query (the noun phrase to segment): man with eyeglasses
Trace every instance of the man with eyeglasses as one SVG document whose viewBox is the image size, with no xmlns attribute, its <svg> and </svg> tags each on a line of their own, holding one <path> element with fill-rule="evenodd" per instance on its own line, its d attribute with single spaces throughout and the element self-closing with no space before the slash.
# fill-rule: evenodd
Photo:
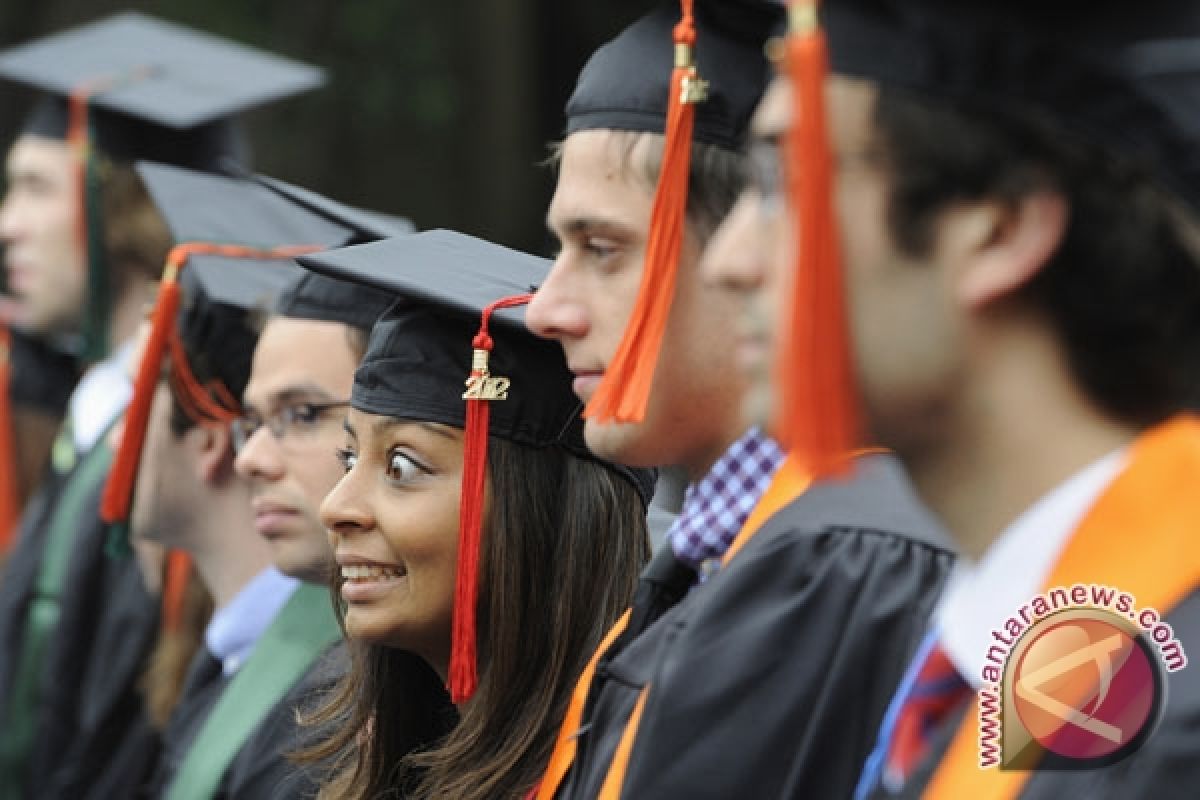
<svg viewBox="0 0 1200 800">
<path fill-rule="evenodd" d="M 304 276 L 277 306 L 277 315 L 268 321 L 256 347 L 250 380 L 243 397 L 244 415 L 233 423 L 236 471 L 251 483 L 256 530 L 269 544 L 276 567 L 285 574 L 309 582 L 325 584 L 333 561 L 324 527 L 316 514 L 321 501 L 343 473 L 335 453 L 341 439 L 341 422 L 355 371 L 374 321 L 391 302 L 386 294 L 312 274 Z"/>
</svg>

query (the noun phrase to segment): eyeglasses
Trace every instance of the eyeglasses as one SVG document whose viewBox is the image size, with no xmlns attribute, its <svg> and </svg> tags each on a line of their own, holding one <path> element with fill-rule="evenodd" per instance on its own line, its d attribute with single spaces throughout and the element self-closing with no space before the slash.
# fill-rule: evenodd
<svg viewBox="0 0 1200 800">
<path fill-rule="evenodd" d="M 284 406 L 264 418 L 256 414 L 246 414 L 234 420 L 231 424 L 232 441 L 235 451 L 241 451 L 258 430 L 265 425 L 276 441 L 282 441 L 289 436 L 295 439 L 306 437 L 318 429 L 321 422 L 329 411 L 349 406 L 349 400 L 322 403 L 302 402 Z"/>
</svg>

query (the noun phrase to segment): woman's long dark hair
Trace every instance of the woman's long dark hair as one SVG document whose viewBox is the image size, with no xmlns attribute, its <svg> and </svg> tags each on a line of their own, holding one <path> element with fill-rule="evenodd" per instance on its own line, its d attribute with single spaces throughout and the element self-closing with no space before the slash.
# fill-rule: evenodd
<svg viewBox="0 0 1200 800">
<path fill-rule="evenodd" d="M 459 723 L 443 686 L 431 668 L 413 654 L 378 646 L 355 645 L 352 669 L 311 721 L 330 731 L 329 738 L 302 754 L 302 760 L 329 763 L 333 776 L 319 796 L 333 798 L 419 797 L 464 800 L 523 797 L 543 773 L 577 678 L 604 633 L 631 601 L 638 574 L 650 555 L 643 507 L 633 486 L 611 469 L 558 448 L 535 449 L 493 437 L 488 448 L 489 504 L 483 545 L 479 621 L 479 686 L 471 700 L 458 709 Z"/>
</svg>

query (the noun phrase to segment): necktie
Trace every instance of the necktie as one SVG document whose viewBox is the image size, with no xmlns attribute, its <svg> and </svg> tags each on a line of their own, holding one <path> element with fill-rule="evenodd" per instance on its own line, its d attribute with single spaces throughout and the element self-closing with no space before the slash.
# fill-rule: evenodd
<svg viewBox="0 0 1200 800">
<path fill-rule="evenodd" d="M 885 760 L 884 783 L 888 788 L 899 789 L 928 753 L 930 742 L 940 727 L 973 692 L 971 686 L 965 682 L 940 645 L 935 643 L 929 649 L 909 692 L 897 716 L 890 747 Z"/>
</svg>

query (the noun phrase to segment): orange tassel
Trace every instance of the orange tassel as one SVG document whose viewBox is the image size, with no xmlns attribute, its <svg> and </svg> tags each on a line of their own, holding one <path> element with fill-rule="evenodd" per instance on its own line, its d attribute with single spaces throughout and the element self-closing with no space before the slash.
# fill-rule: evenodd
<svg viewBox="0 0 1200 800">
<path fill-rule="evenodd" d="M 126 411 L 121 441 L 102 496 L 101 517 L 107 524 L 118 524 L 128 519 L 151 407 L 165 355 L 172 352 L 175 376 L 185 373 L 183 402 L 191 401 L 203 411 L 196 421 L 220 424 L 228 422 L 236 414 L 206 395 L 205 401 L 196 401 L 196 395 L 205 393 L 192 376 L 178 339 L 175 321 L 180 301 L 179 273 L 193 255 L 213 255 L 229 258 L 260 260 L 278 260 L 291 258 L 320 250 L 319 246 L 289 246 L 266 249 L 198 242 L 176 245 L 168 254 L 148 337 L 134 384 L 132 398 Z M 223 386 L 216 393 L 234 410 L 238 403 Z"/>
<path fill-rule="evenodd" d="M 8 328 L 0 322 L 0 559 L 10 550 L 19 518 L 20 504 L 18 487 L 17 462 L 15 448 L 10 391 L 11 369 L 11 338 Z"/>
<path fill-rule="evenodd" d="M 173 549 L 167 552 L 161 599 L 161 627 L 166 632 L 175 633 L 181 629 L 183 609 L 188 583 L 191 577 L 192 563 L 190 556 L 185 550 Z"/>
<path fill-rule="evenodd" d="M 101 519 L 107 523 L 114 524 L 128 519 L 139 464 L 155 390 L 158 383 L 168 338 L 175 329 L 175 321 L 180 301 L 180 290 L 177 279 L 182 260 L 177 251 L 173 249 L 158 293 L 149 333 L 135 379 L 130 403 L 126 411 L 120 443 L 104 489 L 101 505 Z"/>
<path fill-rule="evenodd" d="M 837 225 L 833 203 L 834 178 L 825 111 L 825 78 L 829 69 L 825 39 L 818 25 L 816 0 L 797 0 L 789 5 L 791 28 L 786 51 L 786 65 L 793 91 L 794 122 L 785 139 L 786 186 L 798 229 L 797 262 L 793 275 L 791 305 L 784 318 L 784 336 L 775 367 L 777 396 L 773 433 L 798 459 L 802 468 L 816 478 L 846 474 L 853 464 L 849 456 L 858 445 L 860 430 L 857 390 L 853 374 Z"/>
<path fill-rule="evenodd" d="M 488 332 L 490 316 L 495 310 L 528 304 L 532 297 L 531 293 L 500 299 L 483 309 L 480 329 L 473 341 L 473 363 L 463 397 L 466 401 L 463 468 L 460 496 L 459 543 L 450 661 L 448 671 L 448 687 L 452 702 L 458 705 L 470 699 L 477 687 L 477 637 L 478 575 L 481 550 L 491 400 L 506 400 L 508 384 L 505 378 L 492 378 L 488 370 L 488 356 L 495 345 Z"/>
<path fill-rule="evenodd" d="M 598 421 L 639 422 L 644 419 L 662 340 L 675 291 L 677 271 L 684 238 L 695 104 L 703 101 L 706 85 L 697 75 L 692 53 L 696 38 L 691 0 L 682 0 L 682 19 L 674 31 L 676 56 L 668 102 L 664 152 L 651 215 L 645 261 L 638 295 L 624 334 L 599 386 L 585 409 L 584 416 Z"/>
</svg>

